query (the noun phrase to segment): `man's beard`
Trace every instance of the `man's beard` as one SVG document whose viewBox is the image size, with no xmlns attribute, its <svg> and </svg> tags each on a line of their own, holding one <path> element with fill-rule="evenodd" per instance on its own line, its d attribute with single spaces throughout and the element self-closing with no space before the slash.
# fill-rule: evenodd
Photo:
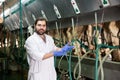
<svg viewBox="0 0 120 80">
<path fill-rule="evenodd" d="M 44 30 L 35 30 L 36 33 L 40 35 L 41 35 L 45 34 L 46 31 Z"/>
</svg>

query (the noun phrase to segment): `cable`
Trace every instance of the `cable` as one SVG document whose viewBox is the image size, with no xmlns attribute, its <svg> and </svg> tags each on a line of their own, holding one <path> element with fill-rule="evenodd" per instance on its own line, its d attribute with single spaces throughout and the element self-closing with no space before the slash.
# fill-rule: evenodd
<svg viewBox="0 0 120 80">
<path fill-rule="evenodd" d="M 74 79 L 78 79 L 81 75 L 81 67 L 80 56 L 78 52 L 78 57 L 77 55 L 78 61 L 74 69 L 73 75 Z M 78 76 L 77 77 L 75 76 L 76 74 L 77 67 L 79 67 L 78 70 L 79 68 L 78 72 Z"/>
<path fill-rule="evenodd" d="M 61 66 L 61 62 L 64 57 L 64 56 L 62 56 L 59 61 L 58 64 L 58 68 L 60 72 L 60 73 L 64 74 L 68 73 L 68 71 L 64 72 L 66 71 L 61 71 L 60 64 Z M 68 63 L 68 58 L 69 57 L 65 56 L 66 58 Z"/>
<path fill-rule="evenodd" d="M 100 65 L 98 69 L 98 76 L 101 70 L 101 80 L 104 80 L 104 75 L 103 64 L 105 60 L 108 56 L 114 49 L 111 49 L 105 56 L 102 60 L 101 57 L 99 57 Z"/>
<path fill-rule="evenodd" d="M 96 47 L 96 52 L 95 50 L 96 55 L 95 68 L 95 80 L 98 80 L 98 60 L 99 54 L 98 56 L 99 49 L 97 43 L 98 45 L 98 33 L 96 33 L 95 41 Z M 96 30 L 97 30 L 97 13 L 95 11 L 95 18 Z M 97 32 L 99 31 L 95 31 Z"/>
<path fill-rule="evenodd" d="M 69 63 L 68 61 L 69 65 L 68 67 L 69 71 L 70 80 L 72 80 L 71 68 L 71 57 L 72 49 L 70 52 L 69 59 Z"/>
<path fill-rule="evenodd" d="M 87 54 L 91 52 L 92 51 L 89 51 L 85 53 L 81 58 L 78 56 L 78 61 L 74 68 L 74 74 L 73 72 L 74 79 L 78 80 L 80 78 L 81 74 L 81 62 L 83 59 L 84 58 L 85 58 Z M 79 69 L 78 76 L 76 78 L 77 67 Z"/>
<path fill-rule="evenodd" d="M 99 75 L 99 67 L 101 71 L 101 80 L 104 80 L 104 73 L 102 61 L 101 57 L 101 53 L 99 51 L 99 62 L 100 62 L 98 70 L 98 77 Z"/>
</svg>

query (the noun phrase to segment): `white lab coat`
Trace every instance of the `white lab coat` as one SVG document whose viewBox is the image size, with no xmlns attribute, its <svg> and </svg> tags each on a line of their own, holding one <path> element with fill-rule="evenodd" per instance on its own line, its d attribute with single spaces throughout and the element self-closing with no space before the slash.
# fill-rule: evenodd
<svg viewBox="0 0 120 80">
<path fill-rule="evenodd" d="M 50 35 L 45 34 L 46 39 L 46 43 L 43 41 L 37 33 L 35 33 L 27 39 L 25 43 L 25 47 L 27 51 L 28 55 L 27 56 L 29 66 L 28 79 L 29 80 L 56 80 L 56 72 L 54 66 L 54 57 L 50 57 L 50 58 L 43 60 L 42 59 L 45 54 L 55 50 L 56 48 L 56 47 L 52 38 L 53 37 L 48 36 Z"/>
</svg>

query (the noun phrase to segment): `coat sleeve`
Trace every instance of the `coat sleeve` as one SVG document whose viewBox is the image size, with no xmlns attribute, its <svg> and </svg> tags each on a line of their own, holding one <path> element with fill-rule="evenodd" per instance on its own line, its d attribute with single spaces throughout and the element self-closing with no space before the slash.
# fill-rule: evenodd
<svg viewBox="0 0 120 80">
<path fill-rule="evenodd" d="M 31 59 L 32 58 L 34 60 L 38 61 L 42 61 L 44 55 L 45 54 L 41 52 L 38 47 L 34 40 L 26 40 L 24 47 L 25 47 L 27 52 Z"/>
</svg>

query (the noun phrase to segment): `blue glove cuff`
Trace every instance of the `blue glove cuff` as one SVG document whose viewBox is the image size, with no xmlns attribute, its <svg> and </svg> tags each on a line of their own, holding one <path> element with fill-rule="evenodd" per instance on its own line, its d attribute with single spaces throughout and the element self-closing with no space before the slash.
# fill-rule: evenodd
<svg viewBox="0 0 120 80">
<path fill-rule="evenodd" d="M 66 52 L 62 51 L 54 51 L 53 54 L 55 56 L 61 56 L 66 55 Z"/>
</svg>

